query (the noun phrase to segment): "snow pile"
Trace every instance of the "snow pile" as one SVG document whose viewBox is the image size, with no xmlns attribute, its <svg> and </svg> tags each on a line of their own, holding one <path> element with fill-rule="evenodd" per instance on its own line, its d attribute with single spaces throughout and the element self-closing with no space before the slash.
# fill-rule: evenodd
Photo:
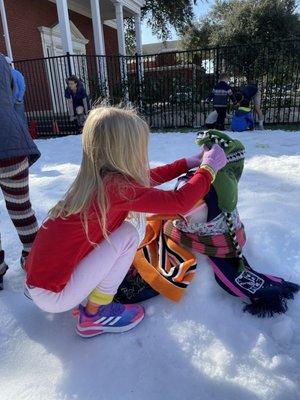
<svg viewBox="0 0 300 400">
<path fill-rule="evenodd" d="M 1 229 L 3 246 L 7 252 L 7 261 L 10 267 L 5 280 L 5 290 L 0 293 L 0 328 L 1 332 L 0 353 L 0 400 L 127 400 L 136 399 L 209 400 L 296 400 L 300 394 L 299 380 L 300 358 L 300 295 L 292 302 L 286 315 L 270 319 L 259 319 L 243 313 L 241 302 L 223 292 L 215 283 L 212 272 L 204 256 L 199 256 L 197 275 L 182 302 L 174 304 L 160 297 L 145 303 L 146 317 L 143 323 L 133 331 L 123 335 L 105 335 L 87 340 L 78 337 L 74 331 L 75 321 L 69 313 L 54 315 L 43 313 L 22 295 L 24 276 L 18 264 L 21 248 L 1 198 Z M 248 239 L 244 254 L 255 269 L 281 276 L 288 280 L 300 282 L 299 222 L 300 176 L 299 133 L 276 131 L 233 134 L 245 143 L 247 154 L 246 166 L 240 185 L 239 211 L 245 226 Z M 43 156 L 31 169 L 31 198 L 40 223 L 47 211 L 63 194 L 77 172 L 81 156 L 79 136 L 37 142 Z M 152 166 L 196 153 L 198 149 L 194 144 L 195 133 L 152 134 L 150 149 Z"/>
</svg>

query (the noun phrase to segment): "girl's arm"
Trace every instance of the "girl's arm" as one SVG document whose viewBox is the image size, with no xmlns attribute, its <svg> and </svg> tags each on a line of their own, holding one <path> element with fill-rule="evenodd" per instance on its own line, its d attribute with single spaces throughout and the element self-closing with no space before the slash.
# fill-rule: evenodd
<svg viewBox="0 0 300 400">
<path fill-rule="evenodd" d="M 199 168 L 194 175 L 183 187 L 176 191 L 171 190 L 167 191 L 151 188 L 147 188 L 140 186 L 130 186 L 130 185 L 121 191 L 122 195 L 118 194 L 121 193 L 112 186 L 109 191 L 110 193 L 110 201 L 111 207 L 119 210 L 140 212 L 162 214 L 160 213 L 177 214 L 184 214 L 192 209 L 195 204 L 208 193 L 212 179 L 211 174 L 206 170 L 202 168 Z"/>
<path fill-rule="evenodd" d="M 166 182 L 170 181 L 187 172 L 188 170 L 186 159 L 183 158 L 176 161 L 170 164 L 168 164 L 154 168 L 150 170 L 150 176 L 151 186 L 157 186 Z"/>
</svg>

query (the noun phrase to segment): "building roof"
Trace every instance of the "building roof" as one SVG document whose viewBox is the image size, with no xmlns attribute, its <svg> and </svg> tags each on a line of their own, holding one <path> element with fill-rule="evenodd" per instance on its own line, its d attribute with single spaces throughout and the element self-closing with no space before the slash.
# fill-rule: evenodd
<svg viewBox="0 0 300 400">
<path fill-rule="evenodd" d="M 174 51 L 178 51 L 180 46 L 180 41 L 178 40 L 174 40 L 172 41 L 168 41 L 155 43 L 145 44 L 142 46 L 143 54 L 154 54 L 170 52 Z"/>
</svg>

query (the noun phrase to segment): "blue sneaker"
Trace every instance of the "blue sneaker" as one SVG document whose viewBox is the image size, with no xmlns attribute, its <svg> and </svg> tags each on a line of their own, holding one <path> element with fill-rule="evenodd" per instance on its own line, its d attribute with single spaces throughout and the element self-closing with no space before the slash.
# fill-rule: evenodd
<svg viewBox="0 0 300 400">
<path fill-rule="evenodd" d="M 92 337 L 104 333 L 119 333 L 128 331 L 132 329 L 141 322 L 144 317 L 144 311 L 143 307 L 137 304 L 132 304 L 126 305 L 115 302 L 109 304 L 100 306 L 99 311 L 93 316 L 87 314 L 83 305 L 79 305 L 79 311 L 78 320 L 76 328 L 76 332 L 83 337 Z"/>
</svg>

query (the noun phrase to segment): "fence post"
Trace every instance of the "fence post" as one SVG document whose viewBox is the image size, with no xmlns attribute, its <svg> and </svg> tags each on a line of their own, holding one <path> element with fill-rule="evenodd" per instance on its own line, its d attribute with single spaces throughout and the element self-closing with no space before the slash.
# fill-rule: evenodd
<svg viewBox="0 0 300 400">
<path fill-rule="evenodd" d="M 72 69 L 71 60 L 70 53 L 68 52 L 66 53 L 67 57 L 67 61 L 68 69 L 69 76 L 71 76 L 73 73 Z"/>
<path fill-rule="evenodd" d="M 141 84 L 141 74 L 140 65 L 140 61 L 139 57 L 141 57 L 136 51 L 135 56 L 136 75 L 137 89 L 137 96 L 139 111 L 142 112 L 142 101 Z"/>
<path fill-rule="evenodd" d="M 122 55 L 119 55 L 118 57 L 119 59 L 120 71 L 121 85 L 123 100 L 125 104 L 129 103 L 129 85 L 127 71 L 127 61 L 126 56 Z"/>
<path fill-rule="evenodd" d="M 216 50 L 216 77 L 217 79 L 216 80 L 220 79 L 219 78 L 220 61 L 220 47 L 221 46 L 217 45 Z"/>
</svg>

